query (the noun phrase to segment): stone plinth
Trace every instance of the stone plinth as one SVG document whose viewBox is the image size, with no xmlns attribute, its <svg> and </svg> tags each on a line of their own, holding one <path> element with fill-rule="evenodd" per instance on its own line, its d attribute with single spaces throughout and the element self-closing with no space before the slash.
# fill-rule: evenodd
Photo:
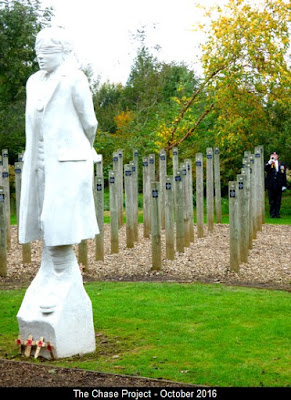
<svg viewBox="0 0 291 400">
<path fill-rule="evenodd" d="M 47 249 L 43 247 L 42 263 L 38 273 L 27 290 L 20 309 L 17 316 L 21 338 L 26 340 L 30 334 L 35 341 L 44 336 L 44 340 L 54 346 L 54 358 L 59 358 L 92 352 L 95 350 L 95 337 L 91 302 L 84 288 L 82 278 L 77 261 L 75 256 L 64 272 L 59 272 L 55 271 Z M 40 355 L 50 359 L 50 354 L 45 348 L 41 348 Z"/>
</svg>

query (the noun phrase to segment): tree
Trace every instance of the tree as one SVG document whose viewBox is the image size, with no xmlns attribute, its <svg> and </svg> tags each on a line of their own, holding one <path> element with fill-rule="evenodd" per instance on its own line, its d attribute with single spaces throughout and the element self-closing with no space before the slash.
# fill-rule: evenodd
<svg viewBox="0 0 291 400">
<path fill-rule="evenodd" d="M 204 71 L 204 77 L 201 81 L 200 85 L 192 95 L 183 99 L 180 109 L 171 123 L 169 131 L 164 143 L 168 149 L 183 143 L 195 134 L 209 113 L 214 113 L 216 117 L 214 124 L 209 130 L 209 136 L 213 138 L 213 143 L 232 154 L 239 152 L 244 148 L 263 142 L 267 130 L 271 129 L 269 123 L 266 110 L 268 104 L 280 103 L 286 111 L 290 105 L 290 71 L 288 67 L 288 52 L 289 40 L 288 21 L 290 21 L 290 10 L 286 1 L 280 0 L 265 0 L 256 5 L 246 0 L 230 0 L 224 8 L 218 6 L 210 10 L 205 10 L 210 22 L 207 26 L 199 26 L 207 33 L 207 40 L 203 48 L 202 62 Z M 202 95 L 204 104 L 199 115 L 193 116 L 193 107 L 198 107 Z"/>
<path fill-rule="evenodd" d="M 94 105 L 97 116 L 98 122 L 98 126 L 102 131 L 110 133 L 116 133 L 117 127 L 116 123 L 114 119 L 122 110 L 122 102 L 123 86 L 120 84 L 105 82 L 99 87 L 95 88 L 93 98 Z"/>
<path fill-rule="evenodd" d="M 48 24 L 51 19 L 52 12 L 48 8 L 42 9 L 40 0 L 12 1 L 6 0 L 0 2 L 0 148 L 8 148 L 13 160 L 17 159 L 17 152 L 23 150 L 25 142 L 24 133 L 25 86 L 28 77 L 38 69 L 35 58 L 34 45 L 36 35 L 40 29 Z"/>
<path fill-rule="evenodd" d="M 219 69 L 220 73 L 211 82 L 208 88 L 218 115 L 214 128 L 216 135 L 216 144 L 230 153 L 236 153 L 246 147 L 264 143 L 267 132 L 271 133 L 272 129 L 268 118 L 267 105 L 279 104 L 286 110 L 290 107 L 291 89 L 291 77 L 288 62 L 289 37 L 288 22 L 290 18 L 290 8 L 285 0 L 265 0 L 256 5 L 245 0 L 230 0 L 225 8 L 216 7 L 217 18 L 212 19 L 208 30 L 208 38 L 203 50 L 202 62 L 206 76 Z M 211 18 L 211 11 L 207 14 Z"/>
</svg>

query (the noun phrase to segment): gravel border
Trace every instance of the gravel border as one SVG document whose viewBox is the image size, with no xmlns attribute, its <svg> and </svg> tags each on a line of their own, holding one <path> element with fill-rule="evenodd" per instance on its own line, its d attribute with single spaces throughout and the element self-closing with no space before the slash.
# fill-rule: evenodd
<svg viewBox="0 0 291 400">
<path fill-rule="evenodd" d="M 176 253 L 176 258 L 172 261 L 165 259 L 165 232 L 161 234 L 162 250 L 162 272 L 151 271 L 151 240 L 143 238 L 143 225 L 139 223 L 139 239 L 136 243 L 134 248 L 130 249 L 126 248 L 126 229 L 125 225 L 119 230 L 119 254 L 110 254 L 110 225 L 105 223 L 105 262 L 95 261 L 95 249 L 94 240 L 88 240 L 88 251 L 89 269 L 84 274 L 84 281 L 100 280 L 129 281 L 136 281 L 211 282 L 276 289 L 291 290 L 291 225 L 277 225 L 265 224 L 253 242 L 253 248 L 250 252 L 247 263 L 241 264 L 239 273 L 229 272 L 229 224 L 215 224 L 213 232 L 208 232 L 207 226 L 204 227 L 205 237 L 197 239 L 196 226 L 194 226 L 195 236 L 194 243 L 182 253 Z M 32 242 L 32 264 L 22 264 L 22 248 L 17 242 L 17 227 L 12 225 L 11 230 L 12 242 L 11 249 L 8 253 L 8 277 L 0 277 L 0 287 L 5 288 L 23 286 L 27 286 L 36 274 L 40 264 L 41 252 L 41 241 Z M 77 246 L 75 248 L 77 254 Z"/>
</svg>

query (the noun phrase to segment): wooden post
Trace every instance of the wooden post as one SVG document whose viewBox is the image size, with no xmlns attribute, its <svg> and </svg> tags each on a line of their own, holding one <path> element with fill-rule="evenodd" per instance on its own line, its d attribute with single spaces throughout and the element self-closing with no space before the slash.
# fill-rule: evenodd
<svg viewBox="0 0 291 400">
<path fill-rule="evenodd" d="M 179 168 L 179 165 L 178 148 L 174 147 L 176 148 L 173 148 L 172 156 L 173 168 L 173 177 L 175 177 L 177 172 Z M 176 195 L 175 190 L 176 186 L 174 183 L 173 188 L 174 206 L 174 218 L 176 218 Z"/>
<path fill-rule="evenodd" d="M 154 182 L 156 181 L 155 170 L 155 154 L 149 154 L 148 159 L 149 164 L 149 168 L 150 182 Z"/>
<path fill-rule="evenodd" d="M 17 162 L 16 161 L 14 170 L 15 174 L 15 182 L 16 202 L 16 206 L 17 228 L 18 233 L 19 231 L 19 212 L 20 206 L 21 186 L 22 174 L 23 162 Z M 28 264 L 31 263 L 31 244 L 29 243 L 25 243 L 27 244 L 22 244 L 22 259 L 24 264 Z"/>
<path fill-rule="evenodd" d="M 132 198 L 133 204 L 133 223 L 134 235 L 134 239 L 137 243 L 138 239 L 138 199 L 137 184 L 138 186 L 136 167 L 135 161 L 131 161 L 130 163 L 132 170 L 132 192 L 133 200 Z"/>
<path fill-rule="evenodd" d="M 264 164 L 265 166 L 264 159 L 264 146 L 259 146 L 261 154 L 261 206 L 262 220 L 262 224 L 265 224 L 265 181 Z"/>
<path fill-rule="evenodd" d="M 257 230 L 262 230 L 262 191 L 263 193 L 262 186 L 262 177 L 261 170 L 262 166 L 261 159 L 261 150 L 260 146 L 256 146 L 258 147 L 255 147 L 255 202 L 256 220 L 256 224 Z"/>
<path fill-rule="evenodd" d="M 242 175 L 244 170 L 246 171 L 246 184 L 248 200 L 248 225 L 249 235 L 248 248 L 252 250 L 253 230 L 253 217 L 252 219 L 253 214 L 252 195 L 252 170 L 251 165 L 249 157 L 248 159 L 244 159 L 243 162 Z"/>
<path fill-rule="evenodd" d="M 177 170 L 176 172 L 175 181 L 174 183 L 176 187 L 175 189 L 176 199 L 176 207 L 177 205 L 176 212 L 176 248 L 177 252 L 184 252 L 184 210 L 183 189 L 183 174 L 182 170 Z"/>
<path fill-rule="evenodd" d="M 209 231 L 213 231 L 214 227 L 214 198 L 213 194 L 214 190 L 213 185 L 213 149 L 211 148 L 207 148 L 206 151 L 206 183 L 207 205 L 207 221 L 208 229 Z"/>
<path fill-rule="evenodd" d="M 88 245 L 87 240 L 83 240 L 79 243 L 78 248 L 78 260 L 79 264 L 83 266 L 83 269 L 86 273 L 88 270 Z"/>
<path fill-rule="evenodd" d="M 160 183 L 152 182 L 151 185 L 151 226 L 152 248 L 152 270 L 161 270 L 162 263 L 161 252 L 161 235 L 160 212 Z"/>
<path fill-rule="evenodd" d="M 170 260 L 174 260 L 175 256 L 174 233 L 174 210 L 173 187 L 173 176 L 166 176 L 165 189 L 165 219 L 166 241 L 166 258 Z"/>
<path fill-rule="evenodd" d="M 2 186 L 0 186 L 0 276 L 7 276 L 7 225 L 6 227 L 7 221 L 6 215 L 5 194 L 5 188 Z"/>
<path fill-rule="evenodd" d="M 150 200 L 151 198 L 151 183 L 156 181 L 156 177 L 155 160 L 155 154 L 149 154 L 148 158 L 149 168 L 149 197 Z M 149 202 L 149 210 L 150 216 L 151 216 L 151 205 L 151 200 Z M 150 223 L 150 230 L 151 228 L 151 217 L 149 218 Z"/>
<path fill-rule="evenodd" d="M 184 224 L 184 247 L 190 247 L 190 231 L 189 210 L 189 198 L 188 194 L 187 175 L 188 172 L 185 163 L 181 163 L 180 166 L 183 176 L 182 180 L 183 184 L 183 200 L 184 208 L 183 206 Z"/>
<path fill-rule="evenodd" d="M 118 208 L 119 224 L 119 227 L 120 229 L 123 224 L 123 150 L 121 149 L 118 150 L 119 164 L 119 176 L 118 180 L 119 182 L 119 194 L 118 198 L 119 203 Z"/>
<path fill-rule="evenodd" d="M 132 168 L 130 164 L 125 164 L 124 169 L 125 190 L 125 194 L 126 216 L 126 244 L 128 248 L 133 248 L 134 246 L 134 237 L 133 214 L 133 193 L 132 172 Z"/>
<path fill-rule="evenodd" d="M 256 221 L 255 206 L 255 155 L 251 154 L 249 159 L 250 161 L 249 168 L 250 166 L 250 184 L 251 188 L 250 193 L 250 213 L 251 221 L 252 235 L 252 239 L 256 239 L 257 235 L 256 236 L 257 229 L 256 225 L 257 219 Z"/>
<path fill-rule="evenodd" d="M 159 172 L 160 192 L 160 202 L 161 222 L 161 228 L 165 230 L 165 178 L 167 174 L 167 168 L 166 151 L 164 150 L 160 150 L 159 163 Z"/>
<path fill-rule="evenodd" d="M 144 235 L 145 239 L 150 237 L 151 225 L 151 220 L 150 222 L 151 216 L 150 208 L 151 200 L 151 189 L 150 182 L 149 165 L 149 161 L 147 157 L 143 159 L 143 221 Z"/>
<path fill-rule="evenodd" d="M 245 253 L 248 256 L 249 251 L 248 250 L 250 247 L 250 243 L 252 239 L 250 232 L 250 219 L 249 215 L 250 203 L 250 173 L 249 169 L 245 164 L 245 167 L 241 169 L 241 175 L 243 175 L 245 179 L 244 180 L 244 186 L 245 204 L 246 210 L 244 211 L 243 209 L 242 213 L 246 215 L 245 220 L 246 221 L 243 221 L 245 232 L 245 237 L 243 237 L 243 241 L 245 242 L 244 246 L 246 247 Z"/>
<path fill-rule="evenodd" d="M 103 176 L 95 176 L 95 188 L 94 192 L 95 198 L 95 205 L 97 221 L 100 233 L 95 236 L 95 261 L 104 261 L 104 180 Z"/>
<path fill-rule="evenodd" d="M 6 217 L 7 221 L 6 225 L 7 229 L 7 249 L 10 250 L 11 246 L 11 232 L 10 211 L 10 191 L 9 170 L 9 159 L 8 150 L 3 148 L 2 153 L 2 161 L 3 165 L 2 176 L 2 180 L 5 192 L 5 197 Z"/>
<path fill-rule="evenodd" d="M 186 159 L 185 162 L 186 167 L 187 171 L 187 176 L 188 196 L 188 201 L 189 221 L 189 234 L 190 242 L 194 243 L 194 222 L 193 201 L 193 185 L 192 164 L 192 160 L 190 159 Z"/>
<path fill-rule="evenodd" d="M 251 173 L 252 169 L 251 166 L 250 157 L 251 153 L 249 151 L 245 151 L 244 153 L 245 157 L 243 158 L 242 163 L 241 173 L 246 176 L 246 187 L 247 203 L 248 203 L 247 210 L 247 215 L 248 233 L 249 237 L 248 242 L 248 248 L 252 250 L 253 230 L 253 221 L 252 217 L 253 213 L 252 202 L 252 196 Z"/>
<path fill-rule="evenodd" d="M 216 218 L 216 222 L 221 224 L 222 220 L 221 199 L 221 192 L 220 171 L 220 151 L 218 147 L 214 147 L 214 170 L 215 190 L 215 202 Z"/>
<path fill-rule="evenodd" d="M 15 184 L 16 204 L 16 216 L 18 227 L 17 225 L 17 230 L 19 233 L 19 208 L 20 204 L 21 186 L 21 179 L 23 163 L 21 162 L 17 162 L 14 164 L 15 180 Z"/>
<path fill-rule="evenodd" d="M 118 175 L 118 171 L 109 171 L 109 181 L 110 203 L 110 215 L 111 237 L 111 254 L 120 252 L 119 251 L 118 230 L 118 181 L 117 177 Z"/>
<path fill-rule="evenodd" d="M 250 159 L 249 158 L 251 154 L 251 152 L 249 151 L 244 151 L 244 158 Z"/>
<path fill-rule="evenodd" d="M 119 153 L 117 152 L 113 152 L 112 163 L 113 161 L 113 171 L 115 172 L 116 182 L 118 181 L 119 175 L 118 177 L 119 171 Z M 119 193 L 118 194 L 119 196 Z"/>
<path fill-rule="evenodd" d="M 103 157 L 104 156 L 100 155 L 101 157 L 101 161 L 97 162 L 96 165 L 96 176 L 103 177 Z"/>
<path fill-rule="evenodd" d="M 123 195 L 123 191 L 121 189 L 121 184 L 120 182 L 123 171 L 121 171 L 121 163 L 119 155 L 119 152 L 113 152 L 113 158 L 112 156 L 113 166 L 113 171 L 115 172 L 114 177 L 115 181 L 115 185 L 117 188 L 117 193 L 116 191 L 117 199 L 117 205 L 118 221 L 118 225 L 119 229 L 122 225 L 122 221 L 123 217 L 122 212 L 123 211 L 121 206 L 123 199 L 122 200 Z M 110 173 L 109 176 L 110 178 Z"/>
<path fill-rule="evenodd" d="M 238 197 L 239 205 L 239 211 L 240 233 L 239 237 L 240 251 L 240 261 L 246 263 L 248 260 L 248 241 L 249 237 L 248 224 L 248 205 L 246 193 L 246 178 L 245 174 L 237 175 L 238 189 L 239 199 Z"/>
<path fill-rule="evenodd" d="M 137 195 L 138 197 L 139 189 L 139 154 L 137 149 L 134 149 L 133 152 L 133 161 L 135 165 L 136 174 L 137 186 L 136 184 Z"/>
<path fill-rule="evenodd" d="M 232 271 L 239 272 L 239 262 L 240 258 L 239 251 L 239 217 L 238 219 L 239 212 L 238 208 L 237 189 L 237 182 L 229 182 L 229 218 L 230 252 L 230 270 Z"/>
<path fill-rule="evenodd" d="M 196 212 L 197 230 L 197 234 L 198 238 L 202 238 L 204 235 L 204 212 L 203 191 L 203 154 L 201 153 L 196 153 L 195 159 L 196 163 Z"/>
<path fill-rule="evenodd" d="M 139 185 L 139 154 L 137 149 L 134 149 L 133 152 L 133 160 L 135 167 L 135 171 L 136 189 L 136 195 L 135 193 L 136 199 L 136 226 L 135 239 L 137 242 L 138 238 L 138 216 L 139 210 L 138 203 Z"/>
</svg>

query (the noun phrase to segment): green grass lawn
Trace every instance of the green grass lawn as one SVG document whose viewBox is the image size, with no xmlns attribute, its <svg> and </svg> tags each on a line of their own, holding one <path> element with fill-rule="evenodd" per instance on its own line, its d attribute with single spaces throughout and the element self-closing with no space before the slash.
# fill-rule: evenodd
<svg viewBox="0 0 291 400">
<path fill-rule="evenodd" d="M 191 284 L 125 283 L 96 282 L 86 284 L 86 289 L 93 303 L 95 328 L 97 335 L 97 352 L 83 356 L 54 361 L 53 364 L 69 367 L 78 367 L 92 370 L 167 379 L 201 385 L 222 386 L 289 386 L 291 376 L 290 341 L 291 323 L 290 294 L 283 291 L 263 290 L 246 288 L 228 287 L 221 285 Z M 25 290 L 9 290 L 0 292 L 0 357 L 18 357 L 15 342 L 18 332 L 16 316 Z"/>
</svg>

